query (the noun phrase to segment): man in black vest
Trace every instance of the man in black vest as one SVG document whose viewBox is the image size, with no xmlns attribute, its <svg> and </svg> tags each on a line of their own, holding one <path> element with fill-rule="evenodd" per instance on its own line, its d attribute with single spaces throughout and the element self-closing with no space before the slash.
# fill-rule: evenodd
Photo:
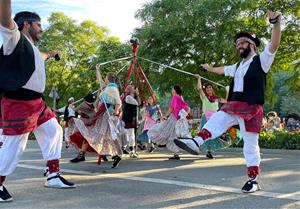
<svg viewBox="0 0 300 209">
<path fill-rule="evenodd" d="M 21 12 L 15 15 L 14 20 L 11 19 L 11 0 L 0 0 L 0 30 L 3 40 L 3 45 L 0 51 L 0 90 L 3 95 L 1 102 L 2 123 L 0 141 L 2 145 L 0 149 L 0 202 L 5 202 L 12 201 L 12 197 L 3 185 L 6 177 L 14 171 L 25 149 L 30 131 L 34 133 L 37 140 L 42 151 L 43 157 L 47 162 L 48 171 L 47 172 L 48 177 L 45 186 L 56 188 L 72 188 L 76 186 L 73 183 L 69 182 L 59 175 L 59 158 L 61 157 L 62 137 L 62 129 L 58 123 L 54 115 L 42 99 L 42 94 L 45 88 L 45 83 L 46 79 L 45 72 L 45 61 L 40 52 L 33 44 L 39 40 L 42 32 L 40 18 L 36 13 L 28 12 Z"/>
<path fill-rule="evenodd" d="M 239 125 L 244 142 L 244 146 L 243 151 L 247 166 L 248 176 L 249 178 L 241 190 L 246 193 L 254 192 L 261 189 L 257 182 L 257 178 L 259 174 L 260 156 L 258 141 L 262 123 L 263 113 L 264 96 L 266 84 L 266 75 L 270 68 L 280 43 L 281 31 L 280 23 L 282 15 L 278 12 L 268 12 L 269 20 L 275 20 L 272 31 L 271 42 L 267 44 L 263 52 L 258 55 L 257 53 L 260 42 L 256 35 L 251 32 L 241 32 L 236 35 L 234 40 L 239 54 L 243 60 L 236 64 L 230 66 L 220 67 L 213 67 L 207 64 L 201 66 L 208 71 L 215 73 L 233 77 L 233 81 L 230 87 L 228 102 L 219 112 L 215 113 L 198 134 L 198 137 L 191 139 L 175 139 L 174 142 L 181 148 L 192 154 L 200 154 L 199 148 L 204 142 L 204 140 L 212 139 L 220 136 L 229 128 L 235 125 Z"/>
<path fill-rule="evenodd" d="M 135 147 L 136 143 L 136 134 L 135 134 L 137 126 L 137 109 L 139 104 L 138 100 L 138 90 L 133 87 L 135 86 L 131 85 L 127 85 L 126 90 L 127 95 L 124 100 L 123 107 L 124 105 L 123 110 L 122 119 L 125 123 L 124 127 L 126 134 L 127 143 L 125 148 L 124 149 L 125 153 L 127 152 L 127 148 L 129 148 L 129 153 L 131 158 L 137 158 L 137 155 Z"/>
</svg>

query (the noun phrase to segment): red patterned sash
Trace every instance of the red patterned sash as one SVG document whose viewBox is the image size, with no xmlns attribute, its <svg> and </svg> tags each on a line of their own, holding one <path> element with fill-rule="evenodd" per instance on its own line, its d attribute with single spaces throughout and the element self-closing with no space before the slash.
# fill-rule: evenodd
<svg viewBox="0 0 300 209">
<path fill-rule="evenodd" d="M 25 133 L 31 132 L 38 126 L 42 124 L 55 116 L 55 114 L 48 108 L 46 104 L 42 99 L 30 100 L 29 101 L 9 99 L 4 97 L 1 102 L 2 109 L 1 110 L 2 114 L 2 118 L 3 134 L 6 135 L 17 135 Z"/>
<path fill-rule="evenodd" d="M 245 102 L 234 101 L 230 101 L 224 105 L 221 109 L 223 111 L 229 114 L 237 115 L 244 119 L 244 120 L 246 131 L 259 133 L 261 131 L 263 115 L 263 106 L 254 104 L 255 105 L 249 105 Z"/>
</svg>

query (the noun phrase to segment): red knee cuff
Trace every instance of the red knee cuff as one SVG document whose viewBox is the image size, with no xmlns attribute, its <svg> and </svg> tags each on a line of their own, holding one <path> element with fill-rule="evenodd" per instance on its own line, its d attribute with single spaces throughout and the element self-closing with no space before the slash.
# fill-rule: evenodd
<svg viewBox="0 0 300 209">
<path fill-rule="evenodd" d="M 59 160 L 57 159 L 55 160 L 49 160 L 47 161 L 47 165 L 49 172 L 50 173 L 59 172 Z"/>
<path fill-rule="evenodd" d="M 207 138 L 211 138 L 212 134 L 211 136 L 211 131 L 210 133 L 207 129 L 203 129 L 196 135 L 200 136 L 203 140 L 209 139 Z"/>
<path fill-rule="evenodd" d="M 2 186 L 6 178 L 6 176 L 0 176 L 0 186 Z"/>
<path fill-rule="evenodd" d="M 254 179 L 259 175 L 260 171 L 259 167 L 257 166 L 249 166 L 251 167 L 247 167 L 248 172 L 247 173 L 249 178 Z"/>
</svg>

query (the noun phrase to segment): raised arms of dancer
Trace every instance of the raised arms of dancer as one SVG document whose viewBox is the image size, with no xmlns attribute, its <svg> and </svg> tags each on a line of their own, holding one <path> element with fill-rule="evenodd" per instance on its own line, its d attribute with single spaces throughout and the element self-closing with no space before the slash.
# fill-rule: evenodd
<svg viewBox="0 0 300 209">
<path fill-rule="evenodd" d="M 96 66 L 96 76 L 98 83 L 99 81 L 100 88 L 99 86 L 100 91 L 98 93 L 98 97 L 105 86 L 105 83 L 102 78 L 100 71 L 100 66 L 98 63 Z"/>
<path fill-rule="evenodd" d="M 272 30 L 271 38 L 271 42 L 269 50 L 271 54 L 275 53 L 279 46 L 281 37 L 281 16 L 282 16 L 280 12 L 278 12 L 268 11 L 268 19 L 272 19 L 276 18 L 278 19 L 277 23 L 274 24 Z M 218 74 L 224 74 L 224 68 L 223 66 L 219 67 L 212 67 L 206 63 L 201 65 L 203 68 L 209 72 L 215 73 Z"/>
<path fill-rule="evenodd" d="M 281 37 L 281 20 L 282 14 L 280 12 L 276 12 L 268 11 L 268 18 L 271 19 L 278 18 L 278 19 L 277 23 L 274 24 L 272 29 L 271 40 L 271 44 L 269 50 L 271 53 L 275 53 L 279 46 Z"/>
<path fill-rule="evenodd" d="M 13 30 L 15 26 L 11 17 L 11 0 L 0 0 L 0 22 L 2 26 L 11 30 Z"/>
<path fill-rule="evenodd" d="M 200 98 L 205 96 L 205 94 L 202 88 L 202 84 L 200 75 L 199 74 L 195 74 L 195 76 L 197 79 L 197 89 L 199 90 Z"/>
<path fill-rule="evenodd" d="M 195 76 L 197 79 L 197 88 L 199 91 L 200 97 L 201 99 L 205 97 L 206 97 L 206 96 L 203 90 L 202 85 L 201 78 L 199 74 L 195 74 Z M 220 98 L 219 101 L 221 103 L 227 103 L 227 100 L 222 98 Z M 227 92 L 226 94 L 226 99 L 227 97 Z"/>
</svg>

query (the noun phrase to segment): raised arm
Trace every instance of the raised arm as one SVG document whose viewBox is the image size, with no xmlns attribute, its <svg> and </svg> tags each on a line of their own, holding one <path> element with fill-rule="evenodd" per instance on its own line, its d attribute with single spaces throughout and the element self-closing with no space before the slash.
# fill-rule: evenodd
<svg viewBox="0 0 300 209">
<path fill-rule="evenodd" d="M 0 0 L 0 24 L 4 27 L 9 29 L 12 30 L 14 29 L 14 25 L 13 21 L 11 17 L 11 0 Z"/>
<path fill-rule="evenodd" d="M 268 18 L 271 19 L 277 19 L 277 22 L 273 25 L 271 37 L 271 44 L 269 49 L 272 54 L 275 53 L 279 46 L 281 37 L 281 16 L 282 16 L 280 12 L 278 12 L 268 11 Z"/>
<path fill-rule="evenodd" d="M 105 83 L 102 78 L 100 71 L 100 66 L 98 63 L 96 66 L 96 74 L 97 80 L 99 83 L 101 91 L 103 87 L 104 87 Z M 100 90 L 99 92 L 101 92 Z"/>
<path fill-rule="evenodd" d="M 213 67 L 209 65 L 206 63 L 205 64 L 201 64 L 202 67 L 209 72 L 215 73 L 218 74 L 224 74 L 224 69 L 223 65 L 222 67 Z"/>
<path fill-rule="evenodd" d="M 202 84 L 200 75 L 198 74 L 195 75 L 195 76 L 197 79 L 197 89 L 199 90 L 200 98 L 205 96 L 205 94 L 202 88 Z"/>
</svg>

